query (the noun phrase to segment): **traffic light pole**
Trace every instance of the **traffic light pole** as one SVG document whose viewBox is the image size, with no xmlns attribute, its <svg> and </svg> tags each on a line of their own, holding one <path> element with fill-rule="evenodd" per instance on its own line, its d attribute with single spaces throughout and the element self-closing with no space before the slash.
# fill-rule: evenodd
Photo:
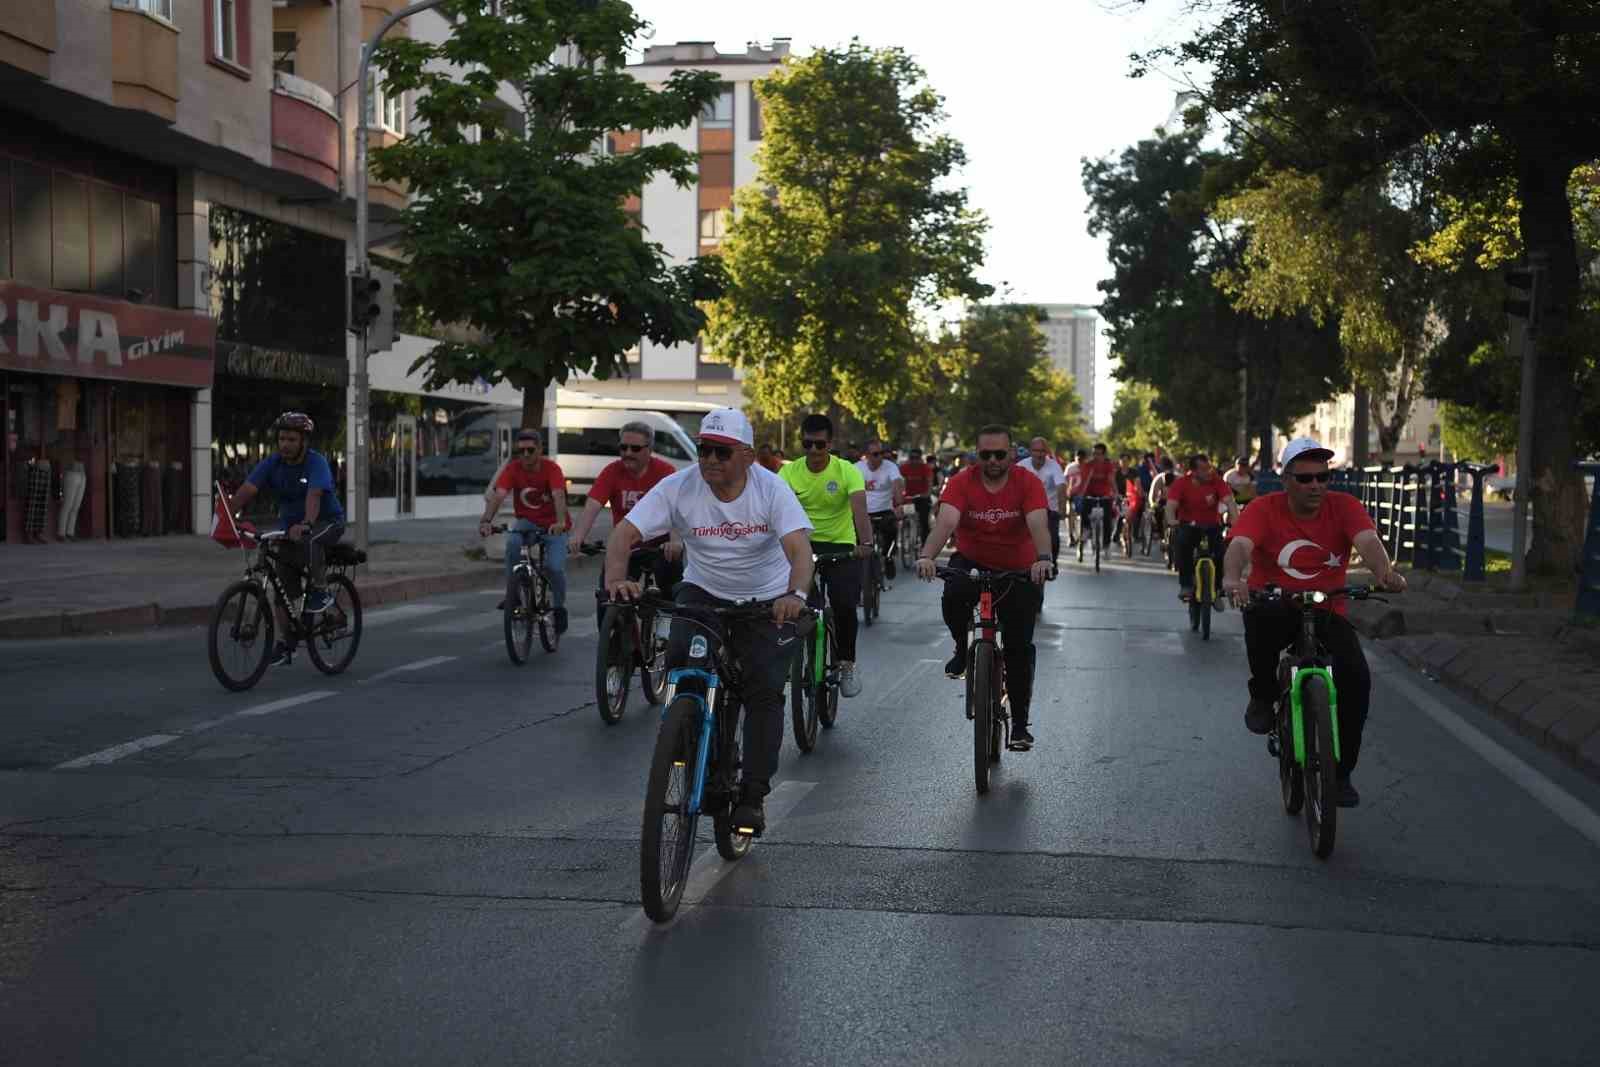
<svg viewBox="0 0 1600 1067">
<path fill-rule="evenodd" d="M 1533 447 L 1536 413 L 1536 390 L 1542 290 L 1545 284 L 1544 276 L 1549 256 L 1541 252 L 1531 252 L 1529 258 L 1531 280 L 1522 359 L 1519 405 L 1519 429 L 1513 517 L 1510 590 L 1519 592 L 1526 588 L 1527 527 L 1533 477 Z"/>
<path fill-rule="evenodd" d="M 355 351 L 350 368 L 346 446 L 348 451 L 347 480 L 350 514 L 354 522 L 356 546 L 365 551 L 369 546 L 370 504 L 370 397 L 368 371 L 370 325 L 357 333 Z M 356 244 L 355 273 L 365 277 L 371 271 L 368 244 L 369 222 L 368 158 L 369 148 L 368 112 L 370 101 L 368 78 L 373 52 L 390 29 L 399 22 L 415 14 L 438 6 L 444 0 L 419 0 L 385 18 L 373 35 L 363 45 L 357 74 L 358 100 L 355 171 L 356 201 Z"/>
</svg>

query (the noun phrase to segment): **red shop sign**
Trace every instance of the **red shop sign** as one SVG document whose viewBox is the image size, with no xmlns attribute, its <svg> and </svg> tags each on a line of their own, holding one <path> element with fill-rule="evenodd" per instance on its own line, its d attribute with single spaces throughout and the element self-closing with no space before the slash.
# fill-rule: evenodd
<svg viewBox="0 0 1600 1067">
<path fill-rule="evenodd" d="M 210 317 L 196 313 L 26 286 L 0 280 L 0 367 L 24 371 L 205 388 L 212 386 L 215 325 Z"/>
</svg>

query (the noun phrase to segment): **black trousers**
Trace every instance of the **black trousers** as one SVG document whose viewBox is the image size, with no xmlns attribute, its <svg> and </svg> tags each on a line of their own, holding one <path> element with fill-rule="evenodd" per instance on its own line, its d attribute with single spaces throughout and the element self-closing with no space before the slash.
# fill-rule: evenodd
<svg viewBox="0 0 1600 1067">
<path fill-rule="evenodd" d="M 1117 520 L 1116 516 L 1115 497 L 1096 497 L 1084 496 L 1079 499 L 1079 510 L 1083 523 L 1084 538 L 1090 536 L 1090 516 L 1097 503 L 1103 508 L 1102 551 L 1108 548 L 1114 535 Z"/>
<path fill-rule="evenodd" d="M 1371 675 L 1355 628 L 1344 618 L 1329 612 L 1317 611 L 1317 637 L 1329 653 L 1336 692 L 1341 759 L 1340 771 L 1347 774 L 1354 769 L 1359 757 L 1364 727 L 1369 712 L 1371 691 Z M 1286 605 L 1267 605 L 1244 612 L 1246 647 L 1251 673 L 1249 692 L 1253 699 L 1271 701 L 1278 697 L 1277 664 L 1280 652 L 1296 641 L 1299 631 L 1299 611 Z"/>
<path fill-rule="evenodd" d="M 285 539 L 279 552 L 281 560 L 292 565 L 278 568 L 279 578 L 291 598 L 299 596 L 301 589 L 301 570 L 308 576 L 313 587 L 321 587 L 324 583 L 324 548 L 341 540 L 346 530 L 344 522 L 326 522 L 319 519 L 298 543 Z"/>
<path fill-rule="evenodd" d="M 1047 510 L 1047 520 L 1050 537 L 1052 563 L 1056 562 L 1060 549 L 1060 531 L 1062 516 L 1060 512 L 1053 510 Z"/>
<path fill-rule="evenodd" d="M 676 586 L 683 578 L 683 558 L 671 563 L 658 553 L 650 568 L 655 578 L 657 586 L 663 596 L 671 596 Z M 626 574 L 628 580 L 637 581 L 646 572 L 645 557 L 637 553 L 631 553 Z M 597 581 L 597 603 L 608 599 L 605 582 L 605 570 L 602 554 Z M 597 631 L 603 623 L 605 612 L 597 610 L 596 615 Z"/>
<path fill-rule="evenodd" d="M 1014 580 L 997 591 L 995 609 L 1003 645 L 1007 684 L 1013 720 L 1019 725 L 1029 724 L 1036 650 L 1032 640 L 1042 592 L 1038 586 L 1027 580 Z M 941 606 L 944 619 L 954 640 L 958 654 L 965 656 L 968 646 L 969 627 L 974 609 L 981 597 L 977 583 L 964 578 L 948 578 L 945 583 Z M 951 557 L 950 568 L 965 570 L 975 568 L 975 564 L 957 553 Z"/>
<path fill-rule="evenodd" d="M 918 542 L 916 548 L 920 551 L 920 546 L 926 542 L 931 532 L 931 498 L 927 496 L 920 496 L 912 499 L 917 521 L 918 535 Z"/>
<path fill-rule="evenodd" d="M 892 566 L 893 554 L 897 540 L 899 515 L 897 509 L 872 513 L 869 516 L 879 549 L 883 556 L 886 566 Z"/>
<path fill-rule="evenodd" d="M 1220 526 L 1202 528 L 1189 525 L 1181 525 L 1173 530 L 1173 547 L 1175 563 L 1181 589 L 1188 590 L 1193 588 L 1195 579 L 1194 574 L 1195 561 L 1201 538 L 1208 528 L 1211 533 L 1211 555 L 1217 565 L 1215 594 L 1220 594 L 1222 572 L 1221 565 L 1224 549 L 1224 542 Z"/>
<path fill-rule="evenodd" d="M 789 675 L 791 657 L 800 646 L 793 624 L 781 628 L 773 621 L 742 622 L 727 629 L 728 646 L 742 673 L 745 714 L 742 759 L 742 781 L 764 796 L 770 789 L 770 780 L 777 771 L 784 732 L 784 687 Z M 684 620 L 674 620 L 669 640 L 668 663 L 675 668 L 686 665 L 691 638 L 706 631 Z M 680 584 L 673 598 L 680 605 L 732 607 L 734 603 L 714 597 L 701 588 L 686 582 Z"/>
<path fill-rule="evenodd" d="M 859 621 L 857 607 L 863 586 L 864 562 L 854 558 L 854 545 L 837 543 L 814 542 L 811 549 L 820 558 L 816 566 L 817 578 L 833 608 L 837 659 L 842 662 L 855 662 L 856 656 Z M 822 557 L 845 556 L 837 562 Z"/>
</svg>

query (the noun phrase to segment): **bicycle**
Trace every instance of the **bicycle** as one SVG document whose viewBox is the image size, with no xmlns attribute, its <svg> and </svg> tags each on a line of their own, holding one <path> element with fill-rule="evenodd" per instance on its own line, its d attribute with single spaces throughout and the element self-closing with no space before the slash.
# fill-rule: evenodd
<svg viewBox="0 0 1600 1067">
<path fill-rule="evenodd" d="M 863 619 L 866 626 L 871 626 L 881 613 L 881 594 L 887 587 L 885 578 L 884 555 L 882 550 L 881 523 L 873 522 L 873 545 L 872 554 L 866 559 L 866 571 L 862 592 Z"/>
<path fill-rule="evenodd" d="M 791 667 L 790 696 L 792 722 L 796 744 L 803 754 L 814 750 L 820 726 L 830 729 L 835 725 L 839 700 L 839 682 L 833 604 L 828 602 L 819 575 L 825 567 L 858 565 L 853 554 L 813 556 L 815 563 L 808 604 L 819 615 L 813 638 L 807 640 L 800 654 L 796 655 Z"/>
<path fill-rule="evenodd" d="M 1078 542 L 1078 562 L 1084 562 L 1084 540 L 1092 541 L 1094 569 L 1098 573 L 1101 568 L 1101 555 L 1108 515 L 1105 505 L 1110 498 L 1095 497 L 1088 499 L 1091 505 L 1087 526 Z"/>
<path fill-rule="evenodd" d="M 557 629 L 548 576 L 545 570 L 545 542 L 540 536 L 533 545 L 524 540 L 522 558 L 513 567 L 507 587 L 503 610 L 505 643 L 512 663 L 518 666 L 525 665 L 530 657 L 534 631 L 537 627 L 541 644 L 547 653 L 555 653 L 559 645 L 560 635 Z M 490 526 L 490 534 L 505 533 L 511 528 L 505 524 Z M 541 535 L 547 531 L 537 530 Z"/>
<path fill-rule="evenodd" d="M 284 530 L 259 534 L 247 523 L 240 525 L 241 546 L 249 553 L 244 577 L 226 587 L 211 612 L 207 638 L 209 663 L 216 678 L 229 691 L 244 691 L 257 684 L 269 665 L 276 639 L 276 605 L 283 606 L 286 624 L 285 642 L 291 650 L 303 641 L 314 666 L 325 675 L 338 675 L 347 669 L 356 655 L 362 635 L 362 606 L 356 587 L 346 574 L 346 569 L 366 562 L 367 554 L 341 542 L 324 546 L 325 584 L 334 599 L 329 609 L 316 614 L 304 613 L 306 569 L 283 558 L 281 546 L 288 543 Z M 285 566 L 303 576 L 301 596 L 289 598 L 278 573 Z"/>
<path fill-rule="evenodd" d="M 1142 515 L 1140 526 L 1139 540 L 1142 546 L 1143 555 L 1150 557 L 1158 535 L 1157 522 L 1155 515 L 1155 507 L 1147 504 Z"/>
<path fill-rule="evenodd" d="M 1122 541 L 1126 558 L 1133 559 L 1135 545 L 1142 545 L 1144 553 L 1148 555 L 1148 525 L 1149 521 L 1148 508 L 1143 508 L 1136 523 L 1131 517 L 1125 518 L 1122 528 Z"/>
<path fill-rule="evenodd" d="M 1292 603 L 1300 613 L 1301 624 L 1299 636 L 1281 652 L 1277 675 L 1279 692 L 1274 711 L 1274 728 L 1267 738 L 1267 752 L 1277 760 L 1282 801 L 1287 814 L 1294 816 L 1304 810 L 1312 852 L 1324 860 L 1333 852 L 1337 828 L 1338 792 L 1337 768 L 1340 755 L 1336 688 L 1330 657 L 1315 635 L 1317 612 L 1335 598 L 1378 599 L 1369 586 L 1347 586 L 1340 590 L 1287 592 L 1275 587 L 1250 591 L 1250 608 L 1269 603 Z"/>
<path fill-rule="evenodd" d="M 599 715 L 608 726 L 620 721 L 625 711 L 634 668 L 638 667 L 641 689 L 649 705 L 660 705 L 665 686 L 667 639 L 665 633 L 657 633 L 655 613 L 629 602 L 608 603 L 604 591 L 596 591 L 601 620 L 596 659 L 595 693 Z M 639 573 L 646 593 L 659 593 L 653 565 L 662 553 L 658 547 L 634 548 L 631 554 L 629 573 Z M 604 545 L 591 543 L 579 547 L 586 556 L 604 552 Z"/>
<path fill-rule="evenodd" d="M 901 507 L 898 528 L 897 545 L 901 570 L 908 572 L 914 570 L 918 547 L 920 542 L 917 519 L 913 510 Z"/>
<path fill-rule="evenodd" d="M 967 571 L 941 565 L 936 567 L 935 574 L 942 579 L 958 578 L 977 582 L 980 593 L 969 627 L 969 647 L 966 669 L 966 716 L 973 724 L 973 754 L 976 792 L 981 795 L 988 792 L 991 766 L 1000 763 L 1002 749 L 1009 746 L 1009 706 L 998 619 L 995 614 L 996 586 L 1014 581 L 1031 582 L 1029 571 L 989 571 L 978 569 Z"/>
<path fill-rule="evenodd" d="M 700 815 L 711 814 L 717 851 L 727 861 L 737 861 L 747 855 L 753 842 L 754 828 L 734 826 L 733 816 L 738 784 L 742 678 L 737 662 L 725 654 L 725 630 L 731 624 L 771 619 L 771 604 L 743 604 L 731 607 L 685 606 L 660 596 L 647 596 L 637 602 L 660 615 L 684 621 L 705 632 L 694 634 L 688 644 L 688 665 L 668 671 L 666 700 L 648 774 L 641 837 L 640 862 L 641 903 L 646 914 L 656 922 L 666 922 L 676 913 L 689 875 Z"/>
<path fill-rule="evenodd" d="M 1213 528 L 1204 527 L 1202 536 L 1195 547 L 1195 582 L 1189 605 L 1189 617 L 1192 632 L 1200 632 L 1204 641 L 1210 639 L 1212 609 L 1220 607 L 1214 551 L 1212 546 Z"/>
</svg>

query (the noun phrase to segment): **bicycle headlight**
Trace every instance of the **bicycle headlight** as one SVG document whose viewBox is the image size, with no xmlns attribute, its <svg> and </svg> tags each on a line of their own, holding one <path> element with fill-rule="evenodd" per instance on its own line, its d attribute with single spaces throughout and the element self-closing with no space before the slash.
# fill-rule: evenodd
<svg viewBox="0 0 1600 1067">
<path fill-rule="evenodd" d="M 689 648 L 689 658 L 693 660 L 703 660 L 707 658 L 709 649 L 708 643 L 705 637 L 701 635 L 696 635 L 691 640 Z"/>
<path fill-rule="evenodd" d="M 1328 600 L 1328 596 L 1324 592 L 1318 591 L 1313 591 L 1309 598 L 1312 603 L 1316 604 L 1320 604 L 1324 603 Z"/>
</svg>

